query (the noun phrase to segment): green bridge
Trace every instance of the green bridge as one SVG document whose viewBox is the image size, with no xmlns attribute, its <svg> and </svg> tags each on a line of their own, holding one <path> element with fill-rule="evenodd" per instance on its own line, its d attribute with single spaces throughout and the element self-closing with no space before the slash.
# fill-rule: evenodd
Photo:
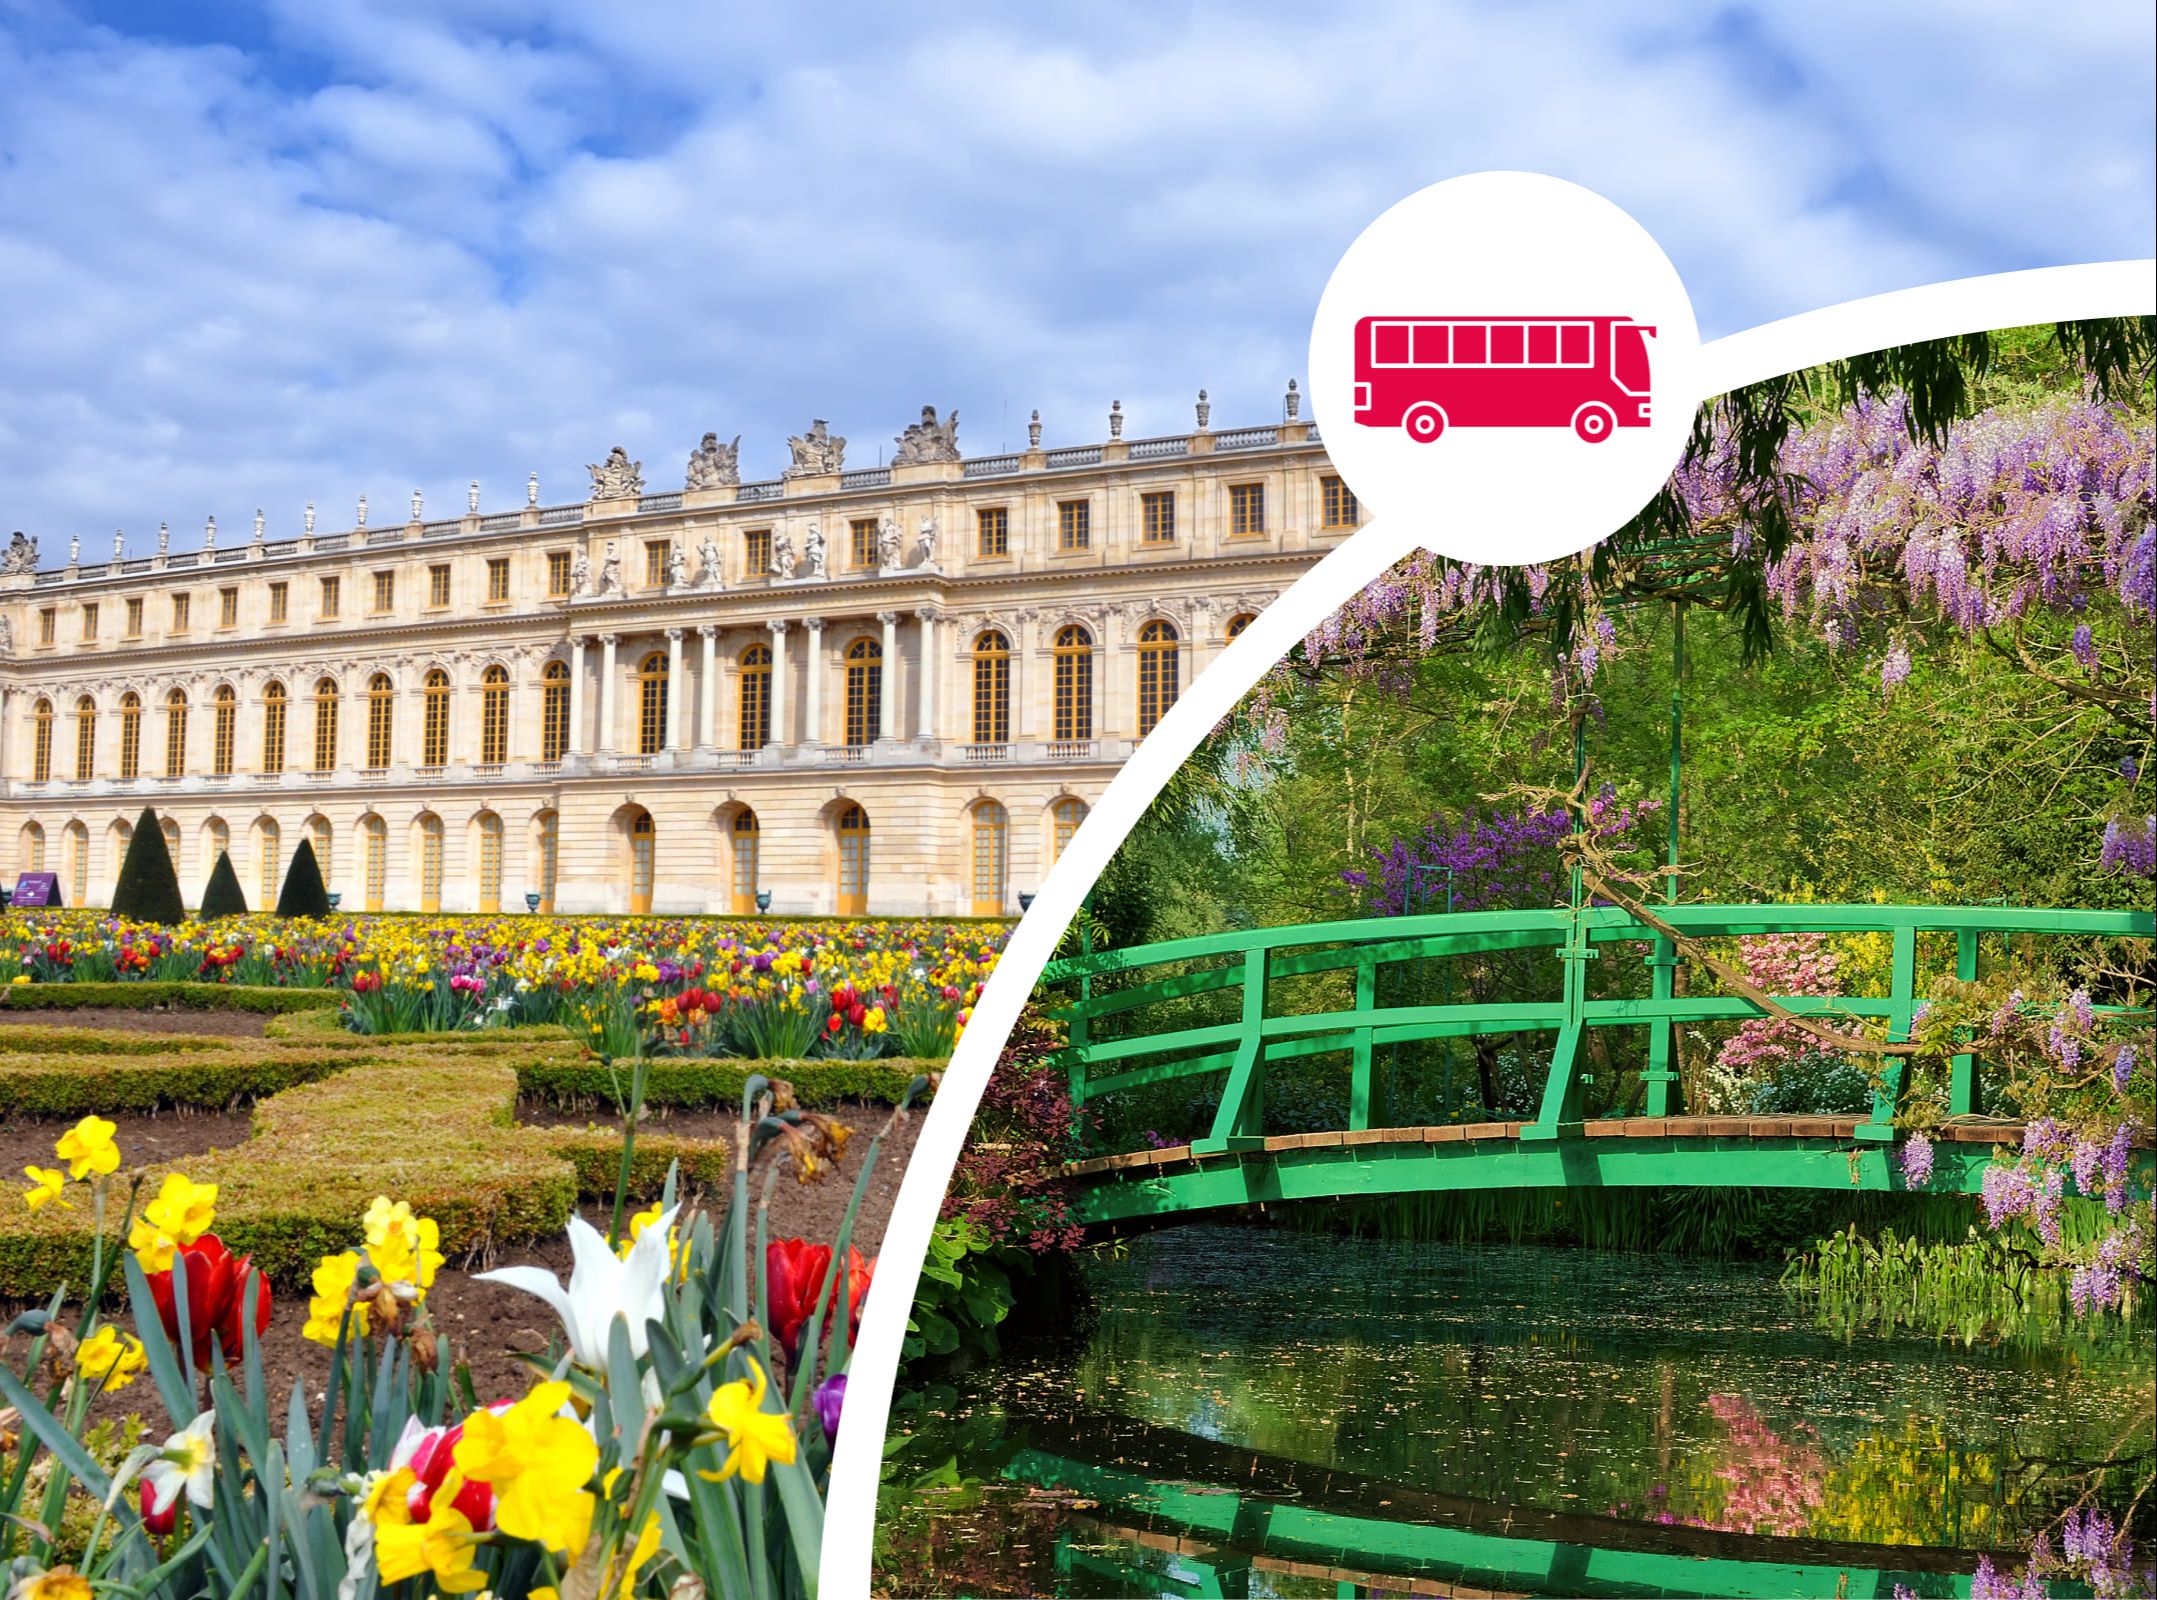
<svg viewBox="0 0 2157 1600">
<path fill-rule="evenodd" d="M 1773 1016 L 1759 1000 L 1715 991 L 1715 978 L 1683 949 L 1695 941 L 1775 933 L 1883 934 L 1891 950 L 1886 992 L 1872 997 L 1765 996 L 1775 1009 L 1842 1029 L 1881 1020 L 1887 1042 L 1907 1042 L 1931 970 L 1971 980 L 2026 939 L 2153 937 L 2153 912 L 1962 906 L 1657 904 L 1648 913 L 1585 903 L 1577 887 L 1573 908 L 1408 915 L 1227 933 L 1059 959 L 1041 979 L 1076 991 L 1054 1014 L 1069 1024 L 1069 1044 L 1060 1054 L 1077 1105 L 1176 1080 L 1219 1079 L 1220 1097 L 1209 1126 L 1179 1130 L 1182 1142 L 1077 1161 L 1079 1220 L 1093 1226 L 1270 1203 L 1473 1189 L 1618 1186 L 1902 1189 L 1892 1145 L 1909 1075 L 1906 1056 L 1883 1057 L 1869 1117 L 1690 1116 L 1682 1104 L 1675 1038 L 1680 1025 Z M 1533 1119 L 1403 1127 L 1387 1114 L 1377 1053 L 1411 1041 L 1549 1034 L 1548 1067 Z M 1995 1144 L 2021 1142 L 2020 1124 L 1986 1114 L 1983 1060 L 1975 1049 L 1951 1057 L 1930 1192 L 1977 1192 Z M 1348 1061 L 1346 1126 L 1324 1131 L 1266 1135 L 1267 1087 L 1322 1057 Z M 1474 1004 L 1452 998 L 1452 963 L 1507 951 L 1549 951 L 1556 964 L 1545 998 Z M 1599 1030 L 1647 1030 L 1641 1116 L 1587 1116 Z M 1598 960 L 1645 951 L 1645 994 L 1600 996 L 1589 975 Z M 1234 1019 L 1192 1023 L 1188 1001 L 1211 995 L 1222 1016 L 1233 1001 Z"/>
</svg>

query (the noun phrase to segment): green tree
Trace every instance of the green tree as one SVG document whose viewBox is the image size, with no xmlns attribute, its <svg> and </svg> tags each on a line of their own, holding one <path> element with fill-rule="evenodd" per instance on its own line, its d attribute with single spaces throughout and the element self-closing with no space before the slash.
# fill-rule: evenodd
<svg viewBox="0 0 2157 1600">
<path fill-rule="evenodd" d="M 276 914 L 281 917 L 327 917 L 331 909 L 322 876 L 310 840 L 303 838 L 294 852 L 275 907 Z"/>
<path fill-rule="evenodd" d="M 116 917 L 169 925 L 184 921 L 185 911 L 174 865 L 163 831 L 153 810 L 145 806 L 137 820 L 117 879 L 111 909 Z"/>
<path fill-rule="evenodd" d="M 220 851 L 202 896 L 200 904 L 200 917 L 206 922 L 233 915 L 246 915 L 248 911 L 245 895 L 227 852 Z"/>
</svg>

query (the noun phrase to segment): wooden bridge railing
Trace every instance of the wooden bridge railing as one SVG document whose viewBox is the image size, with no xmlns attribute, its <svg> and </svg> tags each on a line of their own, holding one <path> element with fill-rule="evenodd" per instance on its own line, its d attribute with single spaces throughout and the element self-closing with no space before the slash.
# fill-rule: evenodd
<svg viewBox="0 0 2157 1600">
<path fill-rule="evenodd" d="M 1043 983 L 1077 982 L 1079 998 L 1054 1013 L 1069 1023 L 1069 1044 L 1061 1054 L 1076 1103 L 1154 1083 L 1220 1072 L 1227 1074 L 1211 1130 L 1190 1142 L 1194 1155 L 1261 1145 L 1266 1071 L 1281 1060 L 1346 1051 L 1351 1057 L 1349 1127 L 1383 1126 L 1372 1066 L 1375 1047 L 1407 1041 L 1497 1033 L 1552 1032 L 1556 1038 L 1536 1119 L 1521 1130 L 1525 1141 L 1577 1133 L 1582 1116 L 1581 1044 L 1589 1027 L 1649 1027 L 1646 1112 L 1655 1118 L 1679 1111 L 1673 1034 L 1678 1023 L 1760 1017 L 1770 1013 L 1744 997 L 1676 992 L 1682 955 L 1671 941 L 1616 906 L 1586 908 L 1426 914 L 1231 932 L 1062 959 L 1044 969 Z M 1888 993 L 1872 997 L 1776 996 L 1780 1008 L 1831 1022 L 1886 1019 L 1888 1042 L 1907 1042 L 1918 1003 L 1918 936 L 1953 934 L 1957 978 L 1979 976 L 1980 942 L 1988 936 L 2149 937 L 2157 933 L 2157 912 L 1951 906 L 1682 904 L 1655 906 L 1655 914 L 1686 939 L 1785 933 L 1874 933 L 1892 940 Z M 1554 999 L 1380 1005 L 1377 973 L 1395 962 L 1538 948 L 1552 948 L 1564 971 Z M 1117 1038 L 1095 1037 L 1100 1020 L 1168 1000 L 1240 990 L 1237 1021 Z M 1603 945 L 1633 942 L 1649 946 L 1650 993 L 1640 997 L 1591 998 L 1586 970 Z M 1352 974 L 1352 1005 L 1298 1016 L 1269 1013 L 1269 987 L 1282 979 L 1329 972 Z M 1888 1058 L 1861 1139 L 1889 1142 L 1906 1075 L 1901 1058 Z M 1966 1052 L 1953 1058 L 1948 1089 L 1952 1115 L 1982 1110 L 1976 1058 Z M 1096 993 L 1095 980 L 1210 959 L 1223 963 Z"/>
</svg>

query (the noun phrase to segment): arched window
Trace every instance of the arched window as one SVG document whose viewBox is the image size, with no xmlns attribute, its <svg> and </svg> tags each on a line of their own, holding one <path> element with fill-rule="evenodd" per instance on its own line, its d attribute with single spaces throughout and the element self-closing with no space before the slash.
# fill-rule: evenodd
<svg viewBox="0 0 2157 1600">
<path fill-rule="evenodd" d="M 95 739 L 97 715 L 94 701 L 88 694 L 78 698 L 76 709 L 75 779 L 85 781 L 94 776 L 95 760 Z M 74 903 L 79 906 L 81 902 L 79 898 Z"/>
<path fill-rule="evenodd" d="M 1179 651 L 1177 630 L 1170 623 L 1157 620 L 1143 624 L 1138 637 L 1138 704 L 1137 731 L 1141 737 L 1150 732 L 1178 697 Z"/>
<path fill-rule="evenodd" d="M 977 744 L 1008 744 L 1010 733 L 1010 646 L 1005 634 L 993 629 L 982 633 L 975 640 L 972 654 L 973 676 L 973 742 Z"/>
<path fill-rule="evenodd" d="M 311 843 L 320 875 L 326 888 L 334 883 L 332 854 L 333 834 L 331 825 L 327 818 L 318 814 L 310 819 L 308 825 Z"/>
<path fill-rule="evenodd" d="M 1052 738 L 1056 741 L 1084 741 L 1093 738 L 1093 641 L 1087 629 L 1074 623 L 1058 630 L 1052 643 L 1054 720 Z"/>
<path fill-rule="evenodd" d="M 450 721 L 450 680 L 446 671 L 436 668 L 430 670 L 423 679 L 423 718 L 422 767 L 439 768 L 447 765 Z"/>
<path fill-rule="evenodd" d="M 339 692 L 336 680 L 324 676 L 315 685 L 313 693 L 314 717 L 313 769 L 318 773 L 335 770 L 338 742 Z"/>
<path fill-rule="evenodd" d="M 268 912 L 274 910 L 280 889 L 281 847 L 281 829 L 273 819 L 263 818 L 257 826 L 258 880 L 257 911 Z"/>
<path fill-rule="evenodd" d="M 507 668 L 497 664 L 488 667 L 482 675 L 480 760 L 483 764 L 498 765 L 507 761 L 510 679 Z"/>
<path fill-rule="evenodd" d="M 739 656 L 738 729 L 737 747 L 745 752 L 763 749 L 771 740 L 772 650 L 760 642 L 747 647 Z"/>
<path fill-rule="evenodd" d="M 68 823 L 65 832 L 66 867 L 69 879 L 69 905 L 76 907 L 86 906 L 88 897 L 89 837 L 87 826 L 79 820 Z"/>
<path fill-rule="evenodd" d="M 26 825 L 22 834 L 24 866 L 22 870 L 40 872 L 45 869 L 46 834 L 41 824 L 33 821 Z"/>
<path fill-rule="evenodd" d="M 648 914 L 652 909 L 656 864 L 656 830 L 654 821 L 648 811 L 639 810 L 632 820 L 630 828 L 631 863 L 630 910 L 636 914 Z"/>
<path fill-rule="evenodd" d="M 387 870 L 387 824 L 381 816 L 371 814 L 362 821 L 364 902 L 365 910 L 377 912 L 383 909 Z"/>
<path fill-rule="evenodd" d="M 219 856 L 229 855 L 230 843 L 229 827 L 221 818 L 212 818 L 205 825 L 206 854 L 212 869 Z"/>
<path fill-rule="evenodd" d="M 760 850 L 760 828 L 756 813 L 745 807 L 735 813 L 729 828 L 732 851 L 731 904 L 736 915 L 751 915 L 757 912 L 756 896 L 759 884 Z"/>
<path fill-rule="evenodd" d="M 213 695 L 213 774 L 228 777 L 234 771 L 237 698 L 231 684 L 218 685 Z"/>
<path fill-rule="evenodd" d="M 548 663 L 542 672 L 542 759 L 549 762 L 562 760 L 569 746 L 570 670 L 565 662 L 555 660 Z"/>
<path fill-rule="evenodd" d="M 845 652 L 845 743 L 850 746 L 866 746 L 878 737 L 881 713 L 881 647 L 876 639 L 864 636 L 851 642 Z"/>
<path fill-rule="evenodd" d="M 367 767 L 376 771 L 390 766 L 393 752 L 394 692 L 390 677 L 385 673 L 376 673 L 370 677 L 367 690 L 368 710 L 367 737 Z"/>
<path fill-rule="evenodd" d="M 120 866 L 124 861 L 133 836 L 133 825 L 123 820 L 116 820 L 109 831 L 112 844 L 112 866 L 116 884 Z"/>
<path fill-rule="evenodd" d="M 282 774 L 285 765 L 287 718 L 289 700 L 285 684 L 273 679 L 264 687 L 264 714 L 261 771 L 266 775 Z"/>
<path fill-rule="evenodd" d="M 424 912 L 440 912 L 444 861 L 444 825 L 440 817 L 432 813 L 426 813 L 420 818 L 418 826 L 420 851 L 419 909 Z"/>
<path fill-rule="evenodd" d="M 540 911 L 551 914 L 554 908 L 558 858 L 559 834 L 559 819 L 556 811 L 548 810 L 540 813 L 537 819 L 538 829 Z"/>
<path fill-rule="evenodd" d="M 185 773 L 189 701 L 184 689 L 174 688 L 167 696 L 165 775 L 169 778 L 178 778 Z"/>
<path fill-rule="evenodd" d="M 656 754 L 664 748 L 669 690 L 669 664 L 666 652 L 655 650 L 643 657 L 638 669 L 638 752 L 643 755 Z"/>
<path fill-rule="evenodd" d="M 1237 614 L 1230 619 L 1226 628 L 1226 638 L 1230 641 L 1235 640 L 1255 619 L 1255 613 L 1243 612 Z"/>
<path fill-rule="evenodd" d="M 182 835 L 177 821 L 168 817 L 160 820 L 160 829 L 165 839 L 168 855 L 174 866 L 177 873 L 181 873 L 184 881 L 184 873 L 181 866 L 182 858 Z"/>
<path fill-rule="evenodd" d="M 1089 812 L 1084 802 L 1075 797 L 1066 796 L 1055 803 L 1051 811 L 1052 833 L 1051 861 L 1060 858 Z"/>
<path fill-rule="evenodd" d="M 49 699 L 41 698 L 35 702 L 33 710 L 34 738 L 31 780 L 42 783 L 50 779 L 51 773 L 53 730 L 53 706 Z"/>
<path fill-rule="evenodd" d="M 836 818 L 838 857 L 837 910 L 840 915 L 865 915 L 870 871 L 870 824 L 866 813 L 857 803 L 847 803 Z"/>
<path fill-rule="evenodd" d="M 1009 853 L 1008 813 L 1001 804 L 992 800 L 982 800 L 972 810 L 972 911 L 976 916 L 997 916 L 1003 913 L 1007 896 Z"/>
<path fill-rule="evenodd" d="M 480 813 L 477 826 L 479 849 L 477 908 L 480 912 L 491 913 L 499 912 L 501 900 L 504 827 L 501 817 L 490 811 Z"/>
<path fill-rule="evenodd" d="M 120 704 L 120 733 L 119 776 L 124 781 L 132 781 L 140 778 L 141 732 L 142 703 L 138 694 L 130 691 L 123 695 Z"/>
</svg>

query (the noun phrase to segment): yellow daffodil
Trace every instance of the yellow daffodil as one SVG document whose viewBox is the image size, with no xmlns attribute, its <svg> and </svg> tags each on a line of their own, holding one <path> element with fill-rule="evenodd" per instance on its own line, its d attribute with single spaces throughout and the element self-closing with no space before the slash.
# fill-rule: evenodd
<svg viewBox="0 0 2157 1600">
<path fill-rule="evenodd" d="M 114 1123 L 93 1114 L 84 1117 L 55 1143 L 56 1157 L 67 1163 L 70 1177 L 79 1181 L 93 1174 L 104 1176 L 116 1170 L 120 1161 L 120 1155 L 113 1137 L 117 1127 Z"/>
<path fill-rule="evenodd" d="M 706 1418 L 723 1437 L 729 1449 L 718 1472 L 700 1471 L 699 1475 L 713 1482 L 738 1475 L 749 1483 L 763 1482 L 768 1462 L 793 1463 L 798 1449 L 789 1416 L 763 1411 L 762 1404 L 767 1391 L 767 1378 L 754 1359 L 749 1360 L 751 1379 L 730 1382 L 716 1389 L 706 1409 Z"/>
<path fill-rule="evenodd" d="M 110 1325 L 104 1325 L 80 1345 L 76 1353 L 76 1369 L 85 1379 L 104 1390 L 111 1391 L 126 1387 L 146 1367 L 146 1355 L 140 1342 L 131 1335 L 119 1333 Z"/>
<path fill-rule="evenodd" d="M 427 1522 L 376 1522 L 374 1533 L 376 1562 L 381 1581 L 385 1586 L 427 1573 L 444 1593 L 468 1593 L 485 1587 L 485 1576 L 473 1568 L 478 1541 L 467 1518 L 451 1504 L 462 1485 L 453 1472 L 435 1496 Z"/>
<path fill-rule="evenodd" d="M 433 1219 L 414 1215 L 408 1203 L 377 1196 L 363 1218 L 368 1260 L 380 1277 L 387 1282 L 412 1285 L 423 1297 L 446 1258 L 439 1248 L 439 1226 Z"/>
<path fill-rule="evenodd" d="M 177 1171 L 166 1176 L 157 1195 L 143 1208 L 142 1217 L 158 1230 L 171 1235 L 180 1245 L 191 1243 L 212 1228 L 219 1187 L 215 1184 L 197 1184 Z"/>
<path fill-rule="evenodd" d="M 70 1567 L 58 1567 L 40 1574 L 28 1582 L 20 1592 L 25 1600 L 92 1600 L 92 1589 L 87 1579 Z"/>
<path fill-rule="evenodd" d="M 57 1200 L 64 1209 L 71 1209 L 70 1203 L 61 1198 L 67 1180 L 65 1174 L 58 1169 L 29 1165 L 23 1171 L 32 1181 L 24 1193 L 25 1203 L 30 1210 L 38 1210 L 48 1203 Z"/>
<path fill-rule="evenodd" d="M 334 1347 L 349 1303 L 351 1321 L 346 1335 L 349 1340 L 365 1337 L 369 1331 L 369 1313 L 365 1302 L 351 1304 L 351 1292 L 361 1265 L 357 1252 L 348 1251 L 322 1257 L 312 1275 L 313 1294 L 309 1302 L 309 1317 L 303 1329 L 304 1338 Z"/>
<path fill-rule="evenodd" d="M 402 1525 L 411 1522 L 408 1495 L 419 1480 L 408 1465 L 372 1476 L 361 1499 L 361 1512 L 377 1532 L 386 1525 Z"/>
<path fill-rule="evenodd" d="M 588 1536 L 596 1501 L 590 1487 L 598 1459 L 598 1445 L 581 1424 L 560 1414 L 572 1391 L 567 1382 L 544 1382 L 536 1385 L 523 1399 L 499 1414 L 483 1411 L 470 1415 L 454 1454 L 455 1468 L 468 1479 L 489 1483 L 496 1493 L 496 1525 L 510 1537 L 530 1540 L 562 1553 L 580 1549 Z"/>
</svg>

